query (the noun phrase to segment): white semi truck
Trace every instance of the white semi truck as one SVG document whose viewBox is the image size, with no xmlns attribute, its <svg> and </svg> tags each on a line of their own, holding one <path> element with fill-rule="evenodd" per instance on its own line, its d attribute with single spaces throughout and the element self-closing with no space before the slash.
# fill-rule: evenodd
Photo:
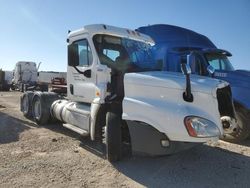
<svg viewBox="0 0 250 188">
<path fill-rule="evenodd" d="M 12 90 L 18 90 L 22 92 L 28 90 L 35 90 L 48 91 L 48 84 L 43 84 L 38 83 L 38 71 L 40 64 L 40 62 L 38 66 L 37 67 L 35 62 L 27 61 L 20 61 L 16 63 L 14 70 L 12 84 L 11 86 Z"/>
<path fill-rule="evenodd" d="M 27 90 L 31 90 L 33 91 L 35 90 L 48 91 L 48 87 L 50 83 L 51 84 L 53 79 L 56 78 L 66 79 L 66 73 L 64 72 L 43 71 L 38 72 L 40 64 L 39 62 L 38 67 L 35 62 L 27 61 L 18 61 L 15 66 L 13 73 L 13 77 L 11 86 L 13 91 L 14 90 L 18 90 L 22 92 Z"/>
<path fill-rule="evenodd" d="M 92 140 L 105 143 L 108 161 L 116 161 L 121 159 L 123 145 L 130 146 L 132 153 L 152 155 L 161 155 L 170 154 L 198 143 L 217 140 L 225 134 L 221 123 L 227 123 L 231 124 L 234 120 L 234 109 L 232 102 L 230 87 L 227 82 L 194 75 L 190 76 L 188 62 L 182 62 L 183 73 L 160 72 L 162 63 L 153 61 L 149 50 L 155 43 L 149 36 L 127 29 L 104 25 L 88 25 L 81 29 L 69 33 L 68 40 L 67 96 L 65 97 L 53 92 L 25 92 L 21 98 L 21 109 L 25 116 L 32 117 L 39 124 L 45 124 L 52 119 L 56 119 L 62 122 L 64 126 L 82 135 L 87 136 Z M 190 55 L 183 61 L 192 61 L 192 55 Z"/>
</svg>

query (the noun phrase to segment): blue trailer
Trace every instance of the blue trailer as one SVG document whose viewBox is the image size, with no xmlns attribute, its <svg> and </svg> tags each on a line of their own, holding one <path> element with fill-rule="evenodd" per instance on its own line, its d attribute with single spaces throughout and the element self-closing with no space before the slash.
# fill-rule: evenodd
<svg viewBox="0 0 250 188">
<path fill-rule="evenodd" d="M 192 73 L 216 78 L 224 80 L 230 83 L 236 112 L 237 122 L 237 127 L 225 140 L 233 142 L 238 142 L 247 138 L 250 134 L 250 71 L 242 70 L 235 70 L 228 58 L 233 55 L 231 53 L 225 50 L 219 49 L 205 36 L 193 31 L 183 28 L 175 26 L 162 24 L 147 26 L 138 28 L 137 31 L 149 35 L 156 43 L 153 50 L 155 60 L 162 63 L 162 69 L 168 71 L 181 72 L 181 59 L 186 55 L 191 53 L 195 54 L 195 61 L 191 65 Z M 212 67 L 215 71 L 208 71 L 208 67 Z"/>
</svg>

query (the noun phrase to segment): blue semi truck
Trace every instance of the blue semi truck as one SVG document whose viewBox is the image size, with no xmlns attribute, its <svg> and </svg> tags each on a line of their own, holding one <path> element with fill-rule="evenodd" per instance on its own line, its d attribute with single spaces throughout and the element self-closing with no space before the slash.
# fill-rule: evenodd
<svg viewBox="0 0 250 188">
<path fill-rule="evenodd" d="M 193 31 L 183 28 L 175 26 L 162 24 L 157 24 L 138 28 L 137 31 L 149 35 L 157 43 L 153 48 L 154 59 L 162 65 L 162 69 L 166 71 L 181 72 L 181 59 L 186 55 L 191 53 L 195 54 L 195 59 L 191 65 L 192 73 L 224 80 L 230 83 L 235 107 L 237 122 L 237 126 L 234 131 L 224 138 L 224 140 L 235 142 L 241 141 L 247 138 L 250 134 L 250 71 L 242 70 L 235 70 L 228 58 L 233 55 L 226 50 L 218 49 L 212 41 L 205 36 Z"/>
</svg>

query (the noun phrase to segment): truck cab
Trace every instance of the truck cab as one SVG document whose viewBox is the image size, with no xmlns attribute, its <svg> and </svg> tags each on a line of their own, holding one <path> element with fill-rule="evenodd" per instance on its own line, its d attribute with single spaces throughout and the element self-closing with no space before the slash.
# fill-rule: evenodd
<svg viewBox="0 0 250 188">
<path fill-rule="evenodd" d="M 103 25 L 96 26 L 86 26 L 85 30 L 79 31 L 71 32 L 68 39 L 69 44 L 68 51 L 68 73 L 67 82 L 75 84 L 68 84 L 68 98 L 81 102 L 91 103 L 96 97 L 100 99 L 101 103 L 105 102 L 105 97 L 110 94 L 111 95 L 116 91 L 117 97 L 123 97 L 124 93 L 124 89 L 121 85 L 124 83 L 118 81 L 123 79 L 123 75 L 128 72 L 141 71 L 145 69 L 151 70 L 155 70 L 156 64 L 153 63 L 153 57 L 148 54 L 147 55 L 148 49 L 153 42 L 150 37 L 144 35 L 143 37 L 137 32 L 128 30 L 113 28 L 109 26 L 109 29 L 105 29 Z M 96 32 L 103 29 L 103 33 Z M 110 93 L 106 94 L 108 90 Z M 146 53 L 143 53 L 145 49 Z"/>
<path fill-rule="evenodd" d="M 12 84 L 13 89 L 18 89 L 21 91 L 23 91 L 23 86 L 24 84 L 35 85 L 35 82 L 36 84 L 38 78 L 38 74 L 36 64 L 35 62 L 25 61 L 20 61 L 16 63 L 14 70 Z"/>
<path fill-rule="evenodd" d="M 138 28 L 137 30 L 152 37 L 155 40 L 156 44 L 153 50 L 154 58 L 163 62 L 163 71 L 181 72 L 181 68 L 180 59 L 188 54 L 193 53 L 195 57 L 195 61 L 190 65 L 192 73 L 193 74 L 215 78 L 224 80 L 230 83 L 232 91 L 235 108 L 238 121 L 236 130 L 228 135 L 225 140 L 233 142 L 238 142 L 247 138 L 250 133 L 250 127 L 249 123 L 250 115 L 250 101 L 248 96 L 250 92 L 250 72 L 245 70 L 235 70 L 230 61 L 229 58 L 232 54 L 225 50 L 219 49 L 205 36 L 187 29 L 170 25 L 159 24 L 157 25 L 147 26 Z"/>
<path fill-rule="evenodd" d="M 222 127 L 224 120 L 228 123 L 234 119 L 234 111 L 229 83 L 196 75 L 190 77 L 190 67 L 184 63 L 182 67 L 183 73 L 171 73 L 161 71 L 163 64 L 154 60 L 151 49 L 154 45 L 154 41 L 148 36 L 133 30 L 106 25 L 100 24 L 96 25 L 88 25 L 83 28 L 69 33 L 68 40 L 67 96 L 63 97 L 55 93 L 39 92 L 27 92 L 22 96 L 21 109 L 26 116 L 31 116 L 39 124 L 46 124 L 51 119 L 56 119 L 62 122 L 64 126 L 98 143 L 105 143 L 108 161 L 116 161 L 121 159 L 122 150 L 125 146 L 130 148 L 133 154 L 152 155 L 162 155 L 171 154 L 197 144 L 209 141 L 215 141 L 224 136 L 224 131 Z M 192 55 L 187 57 L 185 61 L 192 61 Z"/>
<path fill-rule="evenodd" d="M 37 66 L 35 62 L 27 61 L 18 61 L 15 66 L 15 67 L 13 71 L 13 77 L 11 87 L 12 90 L 18 90 L 22 92 L 30 90 L 35 90 L 48 91 L 48 85 L 49 84 L 39 83 L 38 78 L 39 74 L 38 70 L 40 65 L 40 62 L 38 66 Z"/>
</svg>

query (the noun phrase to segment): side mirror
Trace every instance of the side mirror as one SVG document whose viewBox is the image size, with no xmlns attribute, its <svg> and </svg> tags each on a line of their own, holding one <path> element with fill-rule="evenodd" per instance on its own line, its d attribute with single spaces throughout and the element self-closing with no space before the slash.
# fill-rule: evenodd
<svg viewBox="0 0 250 188">
<path fill-rule="evenodd" d="M 207 66 L 207 71 L 208 71 L 211 76 L 212 74 L 212 78 L 214 75 L 215 69 L 213 69 L 215 68 L 210 65 Z"/>
<path fill-rule="evenodd" d="M 183 74 L 185 75 L 186 79 L 186 89 L 184 93 L 183 94 L 183 99 L 187 102 L 193 102 L 193 96 L 191 90 L 191 83 L 190 79 L 191 69 L 189 63 L 193 63 L 194 62 L 195 64 L 195 57 L 193 53 L 190 53 L 192 54 L 186 56 L 186 59 L 183 59 L 185 58 L 184 55 L 181 59 L 181 69 Z M 186 60 L 186 63 L 185 61 Z"/>
<path fill-rule="evenodd" d="M 91 70 L 89 69 L 85 71 L 84 70 L 83 74 L 85 77 L 90 78 L 91 78 Z"/>
<path fill-rule="evenodd" d="M 74 66 L 72 67 L 77 66 L 79 65 L 79 58 L 78 49 L 78 45 L 74 44 L 70 44 L 69 46 L 68 44 L 68 65 L 70 66 Z"/>
</svg>

